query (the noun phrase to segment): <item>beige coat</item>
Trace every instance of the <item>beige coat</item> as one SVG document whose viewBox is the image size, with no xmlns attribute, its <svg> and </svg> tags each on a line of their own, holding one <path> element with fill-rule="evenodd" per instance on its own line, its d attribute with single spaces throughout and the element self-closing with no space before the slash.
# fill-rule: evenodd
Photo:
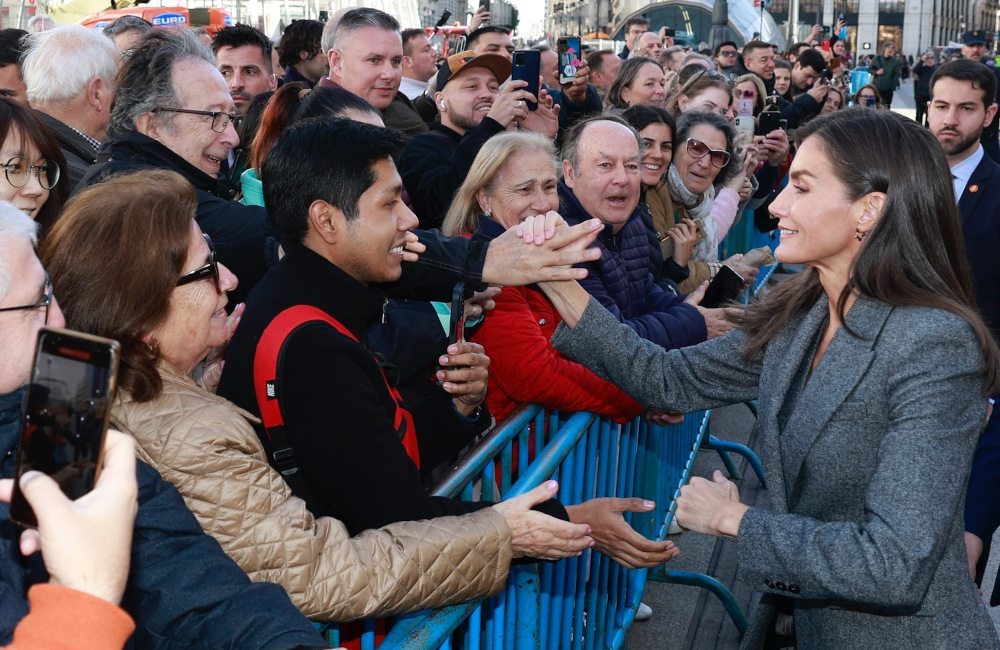
<svg viewBox="0 0 1000 650">
<path fill-rule="evenodd" d="M 397 523 L 350 538 L 343 523 L 327 516 L 316 520 L 267 461 L 265 452 L 251 424 L 256 418 L 231 403 L 203 389 L 174 367 L 162 362 L 163 393 L 155 400 L 140 404 L 120 395 L 111 415 L 115 425 L 135 436 L 139 457 L 158 470 L 165 479 L 175 485 L 205 531 L 217 539 L 225 551 L 255 580 L 282 584 L 297 607 L 309 618 L 336 621 L 382 616 L 444 606 L 498 593 L 505 583 L 511 559 L 511 533 L 503 517 L 492 507 L 459 517 L 443 517 L 426 521 Z"/>
<path fill-rule="evenodd" d="M 648 189 L 646 193 L 646 199 L 654 225 L 659 235 L 666 232 L 682 219 L 690 216 L 680 207 L 676 212 L 665 180 L 654 187 Z M 678 285 L 679 292 L 686 294 L 695 291 L 703 282 L 711 280 L 712 276 L 710 267 L 704 262 L 691 260 L 688 264 L 689 277 Z"/>
</svg>

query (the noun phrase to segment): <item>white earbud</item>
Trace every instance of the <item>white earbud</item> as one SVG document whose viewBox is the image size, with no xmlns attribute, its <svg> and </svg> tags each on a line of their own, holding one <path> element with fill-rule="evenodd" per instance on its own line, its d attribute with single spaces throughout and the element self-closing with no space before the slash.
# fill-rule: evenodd
<svg viewBox="0 0 1000 650">
<path fill-rule="evenodd" d="M 442 109 L 446 109 L 446 102 L 443 100 L 442 99 L 439 103 L 439 107 Z"/>
</svg>

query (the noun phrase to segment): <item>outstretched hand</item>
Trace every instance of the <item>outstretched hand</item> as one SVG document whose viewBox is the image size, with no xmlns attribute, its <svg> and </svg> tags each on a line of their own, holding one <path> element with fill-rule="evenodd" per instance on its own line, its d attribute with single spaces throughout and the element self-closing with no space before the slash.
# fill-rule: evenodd
<svg viewBox="0 0 1000 650">
<path fill-rule="evenodd" d="M 491 506 L 504 516 L 512 533 L 511 547 L 515 558 L 527 556 L 544 559 L 559 559 L 578 556 L 585 549 L 594 545 L 594 540 L 590 535 L 590 528 L 586 525 L 565 522 L 530 508 L 554 497 L 558 489 L 558 483 L 553 480 L 545 482 L 525 494 Z"/>
<path fill-rule="evenodd" d="M 677 556 L 680 552 L 671 541 L 652 541 L 636 532 L 624 519 L 623 512 L 650 512 L 656 503 L 638 498 L 625 498 L 605 497 L 592 499 L 578 505 L 566 507 L 572 521 L 586 524 L 590 526 L 596 549 L 621 565 L 631 569 L 655 567 Z"/>
<path fill-rule="evenodd" d="M 581 279 L 587 277 L 587 270 L 582 268 L 571 268 L 573 264 L 599 260 L 600 250 L 588 247 L 597 237 L 603 226 L 599 220 L 592 219 L 570 227 L 560 223 L 553 230 L 553 235 L 536 246 L 525 246 L 523 232 L 535 232 L 531 216 L 523 224 L 509 228 L 504 234 L 490 242 L 481 276 L 485 283 L 509 286 L 520 286 L 538 282 Z"/>
</svg>

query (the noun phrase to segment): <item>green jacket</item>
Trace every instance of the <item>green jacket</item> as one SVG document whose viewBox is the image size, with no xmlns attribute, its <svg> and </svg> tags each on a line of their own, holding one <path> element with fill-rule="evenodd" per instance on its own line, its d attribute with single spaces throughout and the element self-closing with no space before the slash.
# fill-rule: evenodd
<svg viewBox="0 0 1000 650">
<path fill-rule="evenodd" d="M 901 67 L 899 59 L 895 56 L 886 57 L 879 55 L 874 58 L 869 68 L 872 73 L 872 83 L 879 91 L 895 91 L 900 81 L 901 73 Z M 883 74 L 879 75 L 873 73 L 878 70 L 883 70 Z"/>
</svg>

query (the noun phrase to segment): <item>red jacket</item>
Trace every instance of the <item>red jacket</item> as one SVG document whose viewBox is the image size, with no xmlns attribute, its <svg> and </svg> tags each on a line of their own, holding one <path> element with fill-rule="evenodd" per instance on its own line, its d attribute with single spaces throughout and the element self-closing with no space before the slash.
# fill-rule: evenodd
<svg viewBox="0 0 1000 650">
<path fill-rule="evenodd" d="M 582 365 L 569 359 L 554 349 L 549 340 L 562 318 L 541 291 L 524 287 L 505 287 L 495 300 L 496 308 L 488 314 L 483 323 L 470 339 L 482 345 L 491 360 L 486 404 L 500 422 L 521 402 L 537 402 L 546 407 L 566 412 L 589 411 L 622 423 L 632 419 L 642 412 L 642 406 L 614 385 L 602 379 Z"/>
</svg>

